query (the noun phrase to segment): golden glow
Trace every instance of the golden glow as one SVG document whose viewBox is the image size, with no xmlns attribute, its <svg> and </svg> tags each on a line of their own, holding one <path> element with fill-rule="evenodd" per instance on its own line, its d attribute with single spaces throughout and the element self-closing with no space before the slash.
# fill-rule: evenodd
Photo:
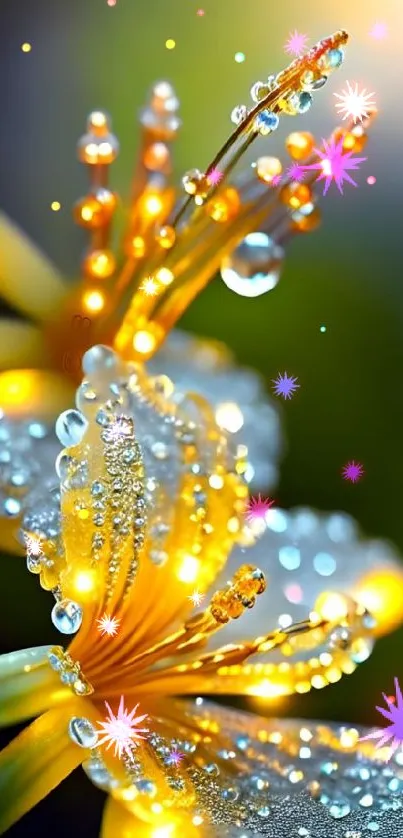
<svg viewBox="0 0 403 838">
<path fill-rule="evenodd" d="M 357 602 L 364 607 L 373 615 L 377 622 L 375 633 L 379 636 L 389 632 L 401 624 L 403 619 L 403 573 L 396 568 L 379 570 L 372 570 L 360 579 L 355 588 L 352 595 Z"/>
<path fill-rule="evenodd" d="M 28 42 L 24 42 L 21 46 L 21 50 L 25 53 L 27 53 L 31 51 L 32 47 L 32 45 Z"/>
<path fill-rule="evenodd" d="M 257 174 L 260 180 L 266 183 L 271 183 L 274 176 L 280 175 L 282 172 L 282 165 L 280 159 L 273 157 L 265 156 L 258 159 L 256 165 Z"/>
<path fill-rule="evenodd" d="M 319 612 L 323 619 L 332 622 L 337 622 L 347 617 L 348 611 L 348 600 L 341 594 L 335 593 L 323 592 L 318 598 L 315 604 L 315 610 Z"/>
<path fill-rule="evenodd" d="M 170 50 L 174 49 L 176 45 L 176 42 L 172 39 L 167 39 L 167 41 L 165 43 L 166 48 Z"/>
<path fill-rule="evenodd" d="M 87 291 L 83 296 L 83 303 L 86 309 L 91 312 L 96 313 L 100 312 L 103 308 L 105 303 L 104 295 L 99 291 Z"/>
<path fill-rule="evenodd" d="M 154 194 L 155 195 L 150 195 L 145 198 L 144 204 L 146 211 L 148 215 L 153 217 L 159 215 L 162 210 L 163 206 L 163 202 L 159 196 Z"/>
<path fill-rule="evenodd" d="M 89 124 L 91 127 L 98 128 L 106 127 L 107 123 L 107 119 L 105 114 L 101 111 L 95 111 L 90 114 L 89 119 Z"/>
<path fill-rule="evenodd" d="M 155 346 L 156 342 L 155 338 L 152 333 L 144 330 L 136 332 L 133 338 L 133 348 L 138 352 L 145 355 L 153 351 Z"/>
<path fill-rule="evenodd" d="M 262 681 L 248 690 L 249 695 L 262 698 L 277 698 L 283 696 L 287 694 L 287 689 L 283 686 L 279 684 L 276 684 L 266 679 Z"/>
<path fill-rule="evenodd" d="M 60 202 L 56 201 L 53 201 L 51 204 L 51 209 L 56 212 L 60 210 L 61 209 L 61 205 Z"/>
<path fill-rule="evenodd" d="M 187 583 L 191 583 L 196 580 L 200 565 L 200 561 L 194 556 L 190 555 L 186 555 L 183 559 L 182 563 L 178 570 L 177 575 L 178 579 L 182 582 Z"/>
<path fill-rule="evenodd" d="M 340 743 L 343 748 L 351 749 L 355 747 L 359 740 L 359 734 L 357 730 L 353 728 L 349 729 L 343 730 L 340 736 Z"/>
<path fill-rule="evenodd" d="M 116 267 L 116 263 L 114 255 L 111 250 L 94 250 L 85 257 L 83 268 L 86 274 L 97 279 L 106 279 L 113 275 Z"/>
<path fill-rule="evenodd" d="M 165 824 L 167 825 L 160 826 L 152 830 L 151 838 L 171 838 L 174 834 L 175 828 L 175 824 Z"/>
<path fill-rule="evenodd" d="M 159 281 L 165 286 L 170 285 L 174 278 L 174 274 L 167 268 L 163 267 L 157 271 L 156 276 Z"/>
<path fill-rule="evenodd" d="M 215 417 L 218 425 L 224 430 L 230 433 L 237 433 L 242 427 L 244 423 L 244 418 L 240 409 L 236 403 L 229 402 L 225 402 L 218 405 L 215 412 Z"/>
<path fill-rule="evenodd" d="M 74 581 L 74 587 L 77 593 L 81 593 L 85 594 L 93 590 L 96 582 L 96 571 L 81 571 L 76 574 Z"/>
<path fill-rule="evenodd" d="M 315 140 L 312 134 L 308 132 L 293 132 L 286 138 L 286 147 L 289 154 L 294 160 L 299 161 L 306 159 L 312 152 L 315 144 Z"/>
<path fill-rule="evenodd" d="M 163 809 L 162 805 L 159 803 L 156 802 L 152 804 L 151 809 L 154 814 L 158 814 L 157 815 L 162 813 Z"/>
<path fill-rule="evenodd" d="M 0 403 L 3 408 L 10 409 L 24 405 L 25 402 L 32 400 L 35 391 L 37 374 L 33 371 L 8 371 L 1 374 L 0 389 Z"/>
</svg>

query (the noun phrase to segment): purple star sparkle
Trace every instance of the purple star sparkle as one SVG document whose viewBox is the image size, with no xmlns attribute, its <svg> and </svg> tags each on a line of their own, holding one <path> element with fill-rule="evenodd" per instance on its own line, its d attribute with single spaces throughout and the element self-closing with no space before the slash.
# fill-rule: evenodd
<svg viewBox="0 0 403 838">
<path fill-rule="evenodd" d="M 175 746 L 167 758 L 167 764 L 175 767 L 179 767 L 178 766 L 184 757 L 184 754 L 178 751 L 178 750 Z"/>
<path fill-rule="evenodd" d="M 343 153 L 343 136 L 337 141 L 333 136 L 330 141 L 322 140 L 324 150 L 315 148 L 314 150 L 320 160 L 314 164 L 303 166 L 304 171 L 317 169 L 322 172 L 317 179 L 318 181 L 325 179 L 323 194 L 325 196 L 332 181 L 334 181 L 340 193 L 343 194 L 342 182 L 347 181 L 354 186 L 358 184 L 348 175 L 348 170 L 356 171 L 359 164 L 367 160 L 367 158 L 352 157 L 352 151 Z"/>
<path fill-rule="evenodd" d="M 382 707 L 376 706 L 377 711 L 386 719 L 391 723 L 383 729 L 373 732 L 363 737 L 360 741 L 370 739 L 379 739 L 375 748 L 380 748 L 390 742 L 390 753 L 388 759 L 396 752 L 403 742 L 403 697 L 397 676 L 394 680 L 396 695 L 396 699 L 392 696 L 388 696 L 382 693 L 383 698 L 387 705 L 388 710 Z"/>
<path fill-rule="evenodd" d="M 292 376 L 288 376 L 287 371 L 283 374 L 285 375 L 279 374 L 277 379 L 271 380 L 275 386 L 273 389 L 275 394 L 283 396 L 286 399 L 290 399 L 293 395 L 295 390 L 301 386 L 296 383 L 298 379 Z"/>
<path fill-rule="evenodd" d="M 304 179 L 306 175 L 305 168 L 300 164 L 294 161 L 287 170 L 287 176 L 290 180 L 300 182 Z"/>
<path fill-rule="evenodd" d="M 284 47 L 285 52 L 291 55 L 299 56 L 303 53 L 307 46 L 308 36 L 304 34 L 299 33 L 296 29 L 293 33 L 290 33 L 289 38 Z"/>
<path fill-rule="evenodd" d="M 353 483 L 357 482 L 362 476 L 364 472 L 363 466 L 359 463 L 354 462 L 356 461 L 351 461 L 346 464 L 343 468 L 342 473 L 344 479 L 348 480 Z"/>
</svg>

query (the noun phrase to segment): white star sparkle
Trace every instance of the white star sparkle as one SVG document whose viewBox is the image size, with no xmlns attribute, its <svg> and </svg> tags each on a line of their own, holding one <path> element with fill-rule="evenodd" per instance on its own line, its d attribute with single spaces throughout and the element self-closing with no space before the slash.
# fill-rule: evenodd
<svg viewBox="0 0 403 838">
<path fill-rule="evenodd" d="M 97 621 L 101 635 L 116 636 L 118 628 L 120 624 L 120 620 L 114 617 L 110 617 L 105 613 L 103 617 Z"/>
<path fill-rule="evenodd" d="M 366 89 L 359 91 L 357 82 L 354 89 L 347 81 L 347 89 L 340 94 L 335 93 L 334 96 L 340 100 L 335 106 L 339 114 L 344 114 L 343 121 L 349 117 L 353 119 L 355 123 L 369 117 L 370 113 L 376 110 L 375 101 L 370 98 L 374 96 L 374 92 L 366 93 Z"/>
</svg>

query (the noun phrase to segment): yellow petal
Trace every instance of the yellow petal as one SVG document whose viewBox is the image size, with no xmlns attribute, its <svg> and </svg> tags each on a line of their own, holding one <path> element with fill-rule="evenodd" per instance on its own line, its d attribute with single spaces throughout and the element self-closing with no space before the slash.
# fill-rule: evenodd
<svg viewBox="0 0 403 838">
<path fill-rule="evenodd" d="M 51 646 L 42 646 L 10 653 L 0 656 L 0 726 L 9 725 L 20 722 L 38 715 L 53 706 L 71 700 L 71 690 L 67 687 L 63 687 L 56 673 L 51 670 L 47 660 L 47 653 Z"/>
<path fill-rule="evenodd" d="M 47 320 L 53 313 L 59 309 L 66 294 L 67 289 L 57 269 L 52 263 L 5 214 L 0 213 L 0 294 L 13 306 L 21 311 L 41 321 Z"/>
<path fill-rule="evenodd" d="M 41 371 L 29 369 L 11 370 L 0 373 L 0 406 L 3 411 L 10 416 L 22 418 L 34 415 L 46 419 L 55 419 L 60 412 L 68 407 L 73 397 L 74 387 L 67 379 L 60 374 L 46 370 Z"/>
<path fill-rule="evenodd" d="M 87 702 L 83 699 L 72 699 L 69 704 L 61 708 L 48 711 L 29 726 L 0 753 L 0 834 L 2 834 L 52 790 L 85 759 L 88 752 L 72 742 L 68 735 L 68 724 L 71 716 L 86 716 Z"/>
<path fill-rule="evenodd" d="M 14 320 L 0 319 L 0 369 L 9 369 L 27 366 L 33 366 L 38 367 L 47 366 L 48 361 L 45 346 L 41 332 L 37 327 L 20 321 Z"/>
<path fill-rule="evenodd" d="M 177 810 L 165 810 L 154 814 L 150 811 L 144 810 L 144 819 L 131 814 L 130 811 L 111 797 L 109 797 L 104 811 L 100 838 L 184 838 L 194 838 L 201 837 L 200 829 L 192 824 L 192 815 L 186 812 Z M 138 803 L 139 813 L 141 810 L 141 802 Z"/>
</svg>

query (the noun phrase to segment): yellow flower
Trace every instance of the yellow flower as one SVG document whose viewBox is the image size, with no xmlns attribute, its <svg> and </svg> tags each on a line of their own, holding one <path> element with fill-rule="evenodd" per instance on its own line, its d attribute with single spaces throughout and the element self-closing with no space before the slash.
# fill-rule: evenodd
<svg viewBox="0 0 403 838">
<path fill-rule="evenodd" d="M 295 233 L 314 230 L 320 217 L 312 187 L 315 174 L 310 172 L 302 185 L 284 175 L 278 188 L 272 186 L 283 170 L 280 161 L 272 157 L 260 157 L 245 180 L 227 183 L 234 167 L 255 138 L 273 132 L 279 119 L 305 111 L 315 91 L 342 61 L 346 32 L 327 38 L 276 76 L 252 86 L 252 107 L 239 106 L 232 115 L 236 128 L 205 172 L 189 171 L 182 180 L 186 197 L 175 206 L 176 193 L 170 182 L 171 164 L 170 145 L 179 130 L 178 103 L 170 85 L 164 81 L 154 85 L 149 106 L 141 113 L 141 151 L 132 187 L 132 201 L 119 258 L 113 254 L 110 243 L 112 223 L 119 201 L 108 185 L 108 170 L 118 153 L 118 143 L 106 114 L 95 110 L 89 117 L 87 131 L 78 144 L 78 155 L 90 174 L 90 192 L 74 207 L 75 220 L 89 232 L 90 242 L 82 264 L 83 279 L 69 287 L 46 257 L 3 215 L 0 219 L 0 294 L 18 311 L 32 322 L 0 320 L 0 389 L 0 405 L 7 416 L 52 419 L 72 401 L 74 385 L 81 377 L 81 355 L 94 343 L 114 344 L 123 358 L 145 361 L 152 357 L 190 302 L 220 270 L 228 286 L 251 297 L 276 285 L 285 241 Z M 296 132 L 287 137 L 286 147 L 293 160 L 305 161 L 313 157 L 314 138 L 306 132 Z M 338 129 L 350 151 L 363 146 L 367 138 L 361 125 Z M 15 520 L 2 519 L 2 545 L 15 550 Z"/>
<path fill-rule="evenodd" d="M 66 411 L 56 423 L 61 441 L 68 445 L 57 458 L 61 500 L 60 525 L 51 538 L 39 539 L 35 530 L 26 533 L 29 568 L 56 598 L 51 619 L 62 634 L 76 634 L 66 651 L 60 646 L 30 649 L 0 658 L 0 721 L 5 725 L 35 716 L 39 717 L 0 753 L 0 833 L 32 807 L 81 762 L 91 779 L 110 793 L 101 834 L 105 838 L 170 835 L 196 836 L 209 820 L 230 824 L 255 816 L 256 806 L 265 812 L 266 788 L 248 798 L 236 791 L 239 778 L 249 776 L 241 749 L 236 751 L 218 715 L 196 713 L 194 705 L 175 696 L 231 694 L 276 697 L 324 686 L 351 672 L 371 652 L 373 623 L 365 609 L 343 595 L 335 595 L 331 610 L 328 599 L 300 623 L 268 632 L 263 624 L 260 635 L 238 643 L 215 643 L 218 632 L 253 606 L 266 587 L 263 572 L 247 563 L 240 566 L 226 586 L 212 594 L 204 611 L 192 614 L 191 592 L 207 593 L 235 544 L 254 541 L 245 521 L 247 490 L 234 458 L 207 402 L 193 393 L 179 400 L 165 379 L 147 377 L 141 365 L 125 364 L 107 347 L 94 347 L 84 355 L 85 379 L 77 393 L 78 410 Z M 99 631 L 103 616 L 116 620 L 114 636 Z M 281 652 L 281 663 L 267 663 L 262 655 Z"/>
</svg>

